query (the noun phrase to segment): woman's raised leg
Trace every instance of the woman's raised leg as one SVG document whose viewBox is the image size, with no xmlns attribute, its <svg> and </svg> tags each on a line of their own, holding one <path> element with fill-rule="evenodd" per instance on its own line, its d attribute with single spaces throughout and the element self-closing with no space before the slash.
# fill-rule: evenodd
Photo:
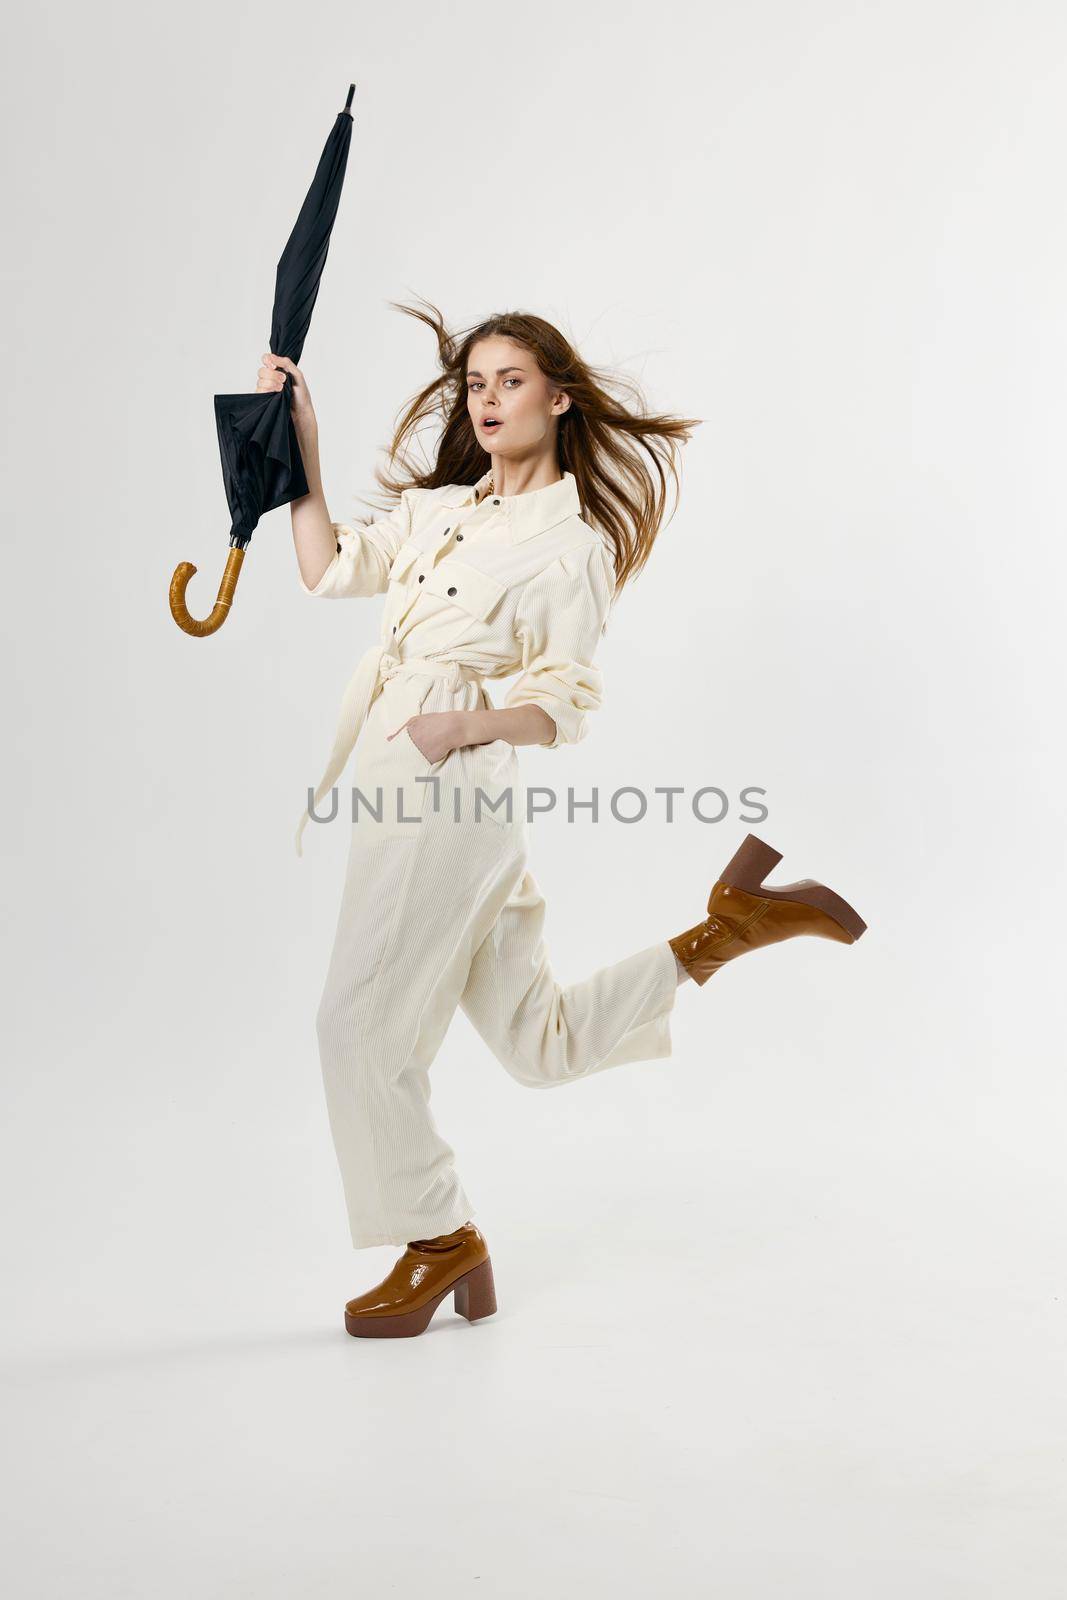
<svg viewBox="0 0 1067 1600">
<path fill-rule="evenodd" d="M 665 939 L 570 985 L 560 985 L 553 973 L 544 936 L 545 901 L 530 870 L 526 869 L 473 958 L 460 1005 L 492 1053 L 519 1082 L 532 1087 L 557 1086 L 625 1062 L 659 1059 L 671 1055 L 670 1018 L 678 985 L 678 963 Z"/>
</svg>

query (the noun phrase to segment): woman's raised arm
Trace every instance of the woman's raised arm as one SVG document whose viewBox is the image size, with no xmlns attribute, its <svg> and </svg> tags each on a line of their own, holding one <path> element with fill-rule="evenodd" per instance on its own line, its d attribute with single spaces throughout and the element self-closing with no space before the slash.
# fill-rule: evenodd
<svg viewBox="0 0 1067 1600">
<path fill-rule="evenodd" d="M 386 591 L 389 572 L 401 545 L 411 535 L 413 490 L 404 490 L 396 506 L 360 530 L 331 520 L 322 489 L 317 421 L 303 374 L 289 359 L 266 354 L 259 372 L 258 390 L 269 391 L 279 389 L 287 372 L 293 384 L 292 413 L 310 492 L 290 503 L 294 540 L 301 586 L 307 594 L 327 598 L 365 597 Z"/>
<path fill-rule="evenodd" d="M 257 392 L 279 391 L 287 381 L 291 384 L 291 411 L 309 490 L 306 495 L 290 502 L 293 533 L 298 567 L 302 581 L 310 590 L 320 581 L 336 552 L 336 539 L 322 489 L 317 421 L 307 384 L 301 371 L 290 359 L 266 352 L 257 375 Z"/>
</svg>

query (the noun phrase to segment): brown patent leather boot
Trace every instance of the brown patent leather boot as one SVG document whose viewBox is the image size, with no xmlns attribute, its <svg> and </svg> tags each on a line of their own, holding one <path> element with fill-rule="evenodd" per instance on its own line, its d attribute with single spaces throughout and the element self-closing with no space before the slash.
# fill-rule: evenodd
<svg viewBox="0 0 1067 1600">
<path fill-rule="evenodd" d="M 691 977 L 701 985 L 724 964 L 743 953 L 799 935 L 813 935 L 847 943 L 856 942 L 867 926 L 848 902 L 815 880 L 805 879 L 777 888 L 764 887 L 763 880 L 782 858 L 780 853 L 750 833 L 711 889 L 707 919 L 667 941 L 672 950 Z"/>
<path fill-rule="evenodd" d="M 497 1308 L 491 1263 L 486 1242 L 477 1226 L 469 1221 L 455 1232 L 436 1238 L 411 1242 L 382 1283 L 345 1304 L 345 1325 L 347 1333 L 359 1337 L 404 1337 L 423 1333 L 445 1295 L 453 1291 L 455 1311 L 472 1322 L 492 1314 Z"/>
</svg>

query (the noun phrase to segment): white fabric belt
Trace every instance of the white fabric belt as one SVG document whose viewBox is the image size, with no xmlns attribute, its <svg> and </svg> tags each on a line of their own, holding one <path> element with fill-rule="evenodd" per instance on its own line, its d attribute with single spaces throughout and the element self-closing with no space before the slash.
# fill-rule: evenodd
<svg viewBox="0 0 1067 1600">
<path fill-rule="evenodd" d="M 389 677 L 409 674 L 452 679 L 456 685 L 465 680 L 480 681 L 480 674 L 456 662 L 420 657 L 401 658 L 390 651 L 387 646 L 379 644 L 370 648 L 361 656 L 344 693 L 333 748 L 325 770 L 314 792 L 313 805 L 317 805 L 341 775 L 376 696 Z M 295 837 L 297 855 L 302 856 L 302 835 L 310 815 L 310 805 L 302 815 Z"/>
</svg>

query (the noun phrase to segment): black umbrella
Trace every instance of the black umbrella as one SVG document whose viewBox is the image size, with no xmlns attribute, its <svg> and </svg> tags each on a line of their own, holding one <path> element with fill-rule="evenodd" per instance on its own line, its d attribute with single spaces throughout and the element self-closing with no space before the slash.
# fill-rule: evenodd
<svg viewBox="0 0 1067 1600">
<path fill-rule="evenodd" d="M 216 632 L 228 615 L 247 546 L 262 514 L 309 493 L 291 413 L 291 386 L 287 381 L 280 391 L 214 396 L 214 404 L 224 480 L 231 516 L 230 551 L 215 606 L 205 621 L 194 620 L 187 608 L 184 593 L 197 568 L 187 561 L 178 564 L 170 585 L 170 607 L 176 623 L 189 635 L 202 636 Z M 350 109 L 356 85 L 350 84 L 344 109 L 337 114 L 300 213 L 278 264 L 269 349 L 298 365 L 318 292 L 345 175 L 353 121 Z"/>
</svg>

